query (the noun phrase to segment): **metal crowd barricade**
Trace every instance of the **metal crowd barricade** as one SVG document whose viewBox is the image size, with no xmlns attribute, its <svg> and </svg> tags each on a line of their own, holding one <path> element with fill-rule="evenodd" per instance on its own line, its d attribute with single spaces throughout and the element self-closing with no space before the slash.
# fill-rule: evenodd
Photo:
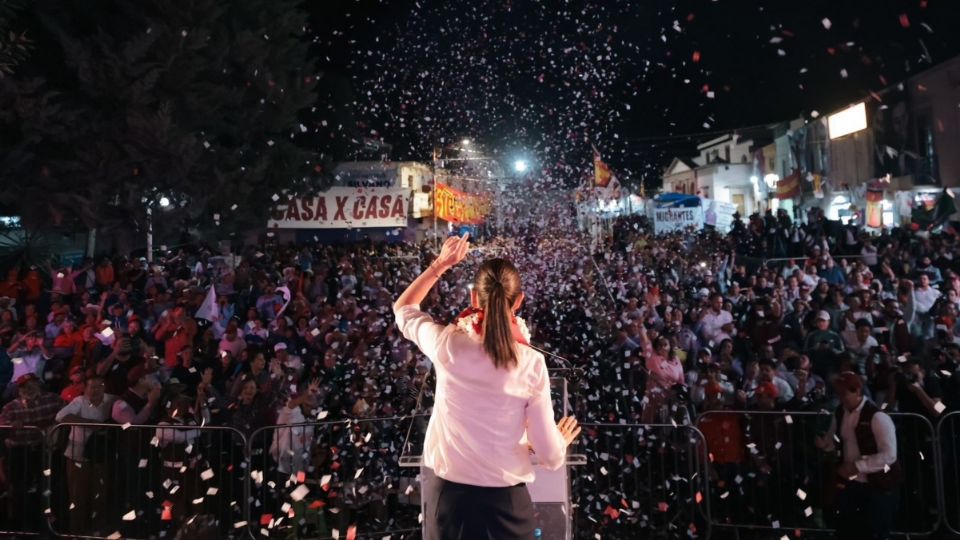
<svg viewBox="0 0 960 540">
<path fill-rule="evenodd" d="M 246 437 L 234 428 L 213 426 L 136 425 L 61 423 L 51 430 L 47 453 L 48 503 L 46 509 L 50 529 L 54 534 L 101 538 L 112 535 L 129 539 L 166 537 L 173 538 L 182 525 L 196 515 L 210 515 L 217 521 L 220 538 L 246 538 L 246 447 Z"/>
<path fill-rule="evenodd" d="M 633 539 L 652 538 L 710 538 L 711 526 L 706 446 L 703 434 L 692 425 L 659 425 L 582 423 L 583 430 L 575 451 L 586 456 L 586 465 L 572 468 L 573 497 L 578 507 L 575 517 L 575 538 Z"/>
<path fill-rule="evenodd" d="M 44 527 L 43 505 L 44 477 L 44 453 L 47 430 L 34 426 L 14 427 L 15 426 L 0 426 L 0 438 L 4 447 L 2 464 L 0 470 L 2 474 L 2 496 L 0 496 L 0 536 L 37 536 Z"/>
<path fill-rule="evenodd" d="M 943 416 L 938 423 L 937 432 L 940 455 L 938 460 L 941 466 L 940 483 L 941 500 L 943 507 L 944 526 L 954 534 L 960 535 L 960 438 L 960 411 L 955 411 Z"/>
<path fill-rule="evenodd" d="M 704 435 L 709 453 L 713 509 L 713 524 L 716 529 L 766 529 L 814 532 L 829 532 L 835 528 L 833 513 L 837 496 L 836 459 L 817 449 L 814 444 L 815 437 L 828 431 L 832 418 L 831 412 L 751 411 L 714 410 L 701 413 L 697 419 L 697 426 Z M 937 531 L 942 513 L 937 490 L 938 452 L 933 424 L 923 416 L 909 413 L 891 413 L 897 432 L 898 456 L 905 478 L 900 490 L 899 511 L 894 527 L 895 533 L 913 536 L 927 536 Z"/>
<path fill-rule="evenodd" d="M 315 539 L 342 538 L 354 533 L 357 538 L 407 538 L 419 534 L 420 500 L 416 471 L 399 467 L 399 455 L 412 417 L 383 418 L 314 422 L 264 427 L 251 434 L 248 445 L 251 462 L 251 513 L 249 517 L 250 534 L 258 538 L 308 538 Z"/>
</svg>

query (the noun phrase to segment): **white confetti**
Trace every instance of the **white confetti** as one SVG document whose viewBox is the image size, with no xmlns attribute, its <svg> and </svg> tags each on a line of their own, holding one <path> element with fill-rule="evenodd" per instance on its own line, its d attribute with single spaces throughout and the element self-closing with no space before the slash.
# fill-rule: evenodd
<svg viewBox="0 0 960 540">
<path fill-rule="evenodd" d="M 300 501 L 304 499 L 309 492 L 309 488 L 304 484 L 300 484 L 297 488 L 293 490 L 290 494 L 291 499 L 295 501 Z"/>
</svg>

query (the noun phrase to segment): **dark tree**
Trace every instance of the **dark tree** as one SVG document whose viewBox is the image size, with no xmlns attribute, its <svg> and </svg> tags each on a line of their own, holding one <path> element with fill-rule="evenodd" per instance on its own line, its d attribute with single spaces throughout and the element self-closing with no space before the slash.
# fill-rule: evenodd
<svg viewBox="0 0 960 540">
<path fill-rule="evenodd" d="M 315 104 L 315 73 L 307 54 L 306 15 L 299 0 L 247 0 L 239 3 L 216 0 L 83 0 L 50 0 L 29 5 L 26 13 L 36 25 L 37 58 L 0 85 L 0 204 L 18 210 L 26 227 L 82 226 L 120 232 L 122 237 L 142 238 L 148 208 L 153 209 L 155 226 L 167 229 L 225 227 L 235 228 L 264 223 L 273 195 L 313 190 L 319 182 L 316 153 L 297 142 L 302 130 L 297 117 Z M 161 210 L 160 197 L 166 197 L 173 204 Z"/>
<path fill-rule="evenodd" d="M 0 79 L 13 74 L 14 68 L 26 58 L 31 44 L 25 32 L 16 28 L 16 17 L 26 4 L 26 0 L 0 0 Z"/>
</svg>

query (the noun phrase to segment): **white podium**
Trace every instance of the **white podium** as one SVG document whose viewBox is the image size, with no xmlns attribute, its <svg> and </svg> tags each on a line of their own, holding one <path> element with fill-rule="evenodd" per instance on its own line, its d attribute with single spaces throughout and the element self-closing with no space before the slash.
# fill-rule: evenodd
<svg viewBox="0 0 960 540">
<path fill-rule="evenodd" d="M 552 472 L 536 465 L 536 454 L 531 455 L 535 470 L 535 480 L 527 485 L 534 506 L 536 523 L 543 539 L 557 539 L 572 540 L 574 509 L 571 503 L 570 478 L 570 467 L 586 464 L 586 456 L 576 452 L 577 448 L 575 444 L 568 449 L 566 465 Z M 427 414 L 415 416 L 408 431 L 399 463 L 401 467 L 419 467 L 419 502 L 423 516 L 436 509 L 428 507 L 434 498 L 430 492 L 434 483 L 434 472 L 423 464 L 422 455 L 422 444 L 428 418 Z M 556 376 L 552 369 L 551 386 L 557 418 L 570 415 L 570 410 L 567 389 L 567 379 Z M 431 536 L 429 531 L 423 530 L 423 540 L 441 540 Z"/>
</svg>

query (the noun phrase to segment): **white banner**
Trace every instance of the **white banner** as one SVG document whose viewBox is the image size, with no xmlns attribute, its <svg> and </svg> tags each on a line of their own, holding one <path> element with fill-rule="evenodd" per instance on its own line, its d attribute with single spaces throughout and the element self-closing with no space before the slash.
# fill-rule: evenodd
<svg viewBox="0 0 960 540">
<path fill-rule="evenodd" d="M 406 227 L 409 204 L 409 190 L 401 188 L 371 188 L 333 187 L 315 197 L 304 197 L 277 204 L 268 223 L 268 227 L 301 229 L 326 228 Z"/>
<path fill-rule="evenodd" d="M 726 233 L 731 229 L 733 220 L 733 214 L 737 212 L 737 208 L 734 204 L 701 197 L 702 205 L 704 209 L 704 224 L 714 226 L 719 232 Z"/>
<path fill-rule="evenodd" d="M 701 230 L 703 223 L 703 216 L 702 207 L 681 207 L 659 208 L 654 208 L 654 232 L 658 234 L 684 230 L 691 226 L 696 230 Z"/>
</svg>

